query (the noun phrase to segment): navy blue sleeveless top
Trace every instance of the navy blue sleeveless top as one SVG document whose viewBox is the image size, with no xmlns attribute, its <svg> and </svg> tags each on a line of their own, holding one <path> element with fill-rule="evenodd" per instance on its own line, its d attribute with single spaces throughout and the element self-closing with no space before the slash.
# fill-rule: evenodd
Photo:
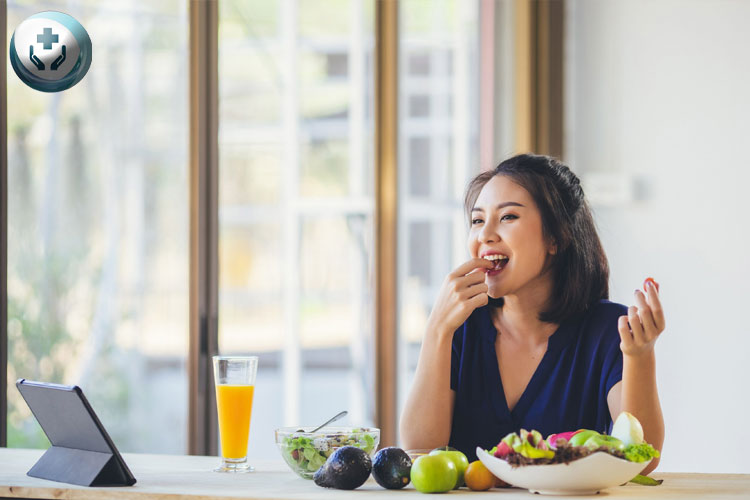
<svg viewBox="0 0 750 500">
<path fill-rule="evenodd" d="M 539 430 L 545 438 L 549 434 L 586 428 L 604 432 L 608 432 L 612 424 L 607 401 L 608 392 L 622 377 L 622 356 L 617 325 L 618 316 L 627 315 L 627 307 L 602 299 L 581 318 L 563 322 L 549 339 L 547 350 L 512 412 L 508 408 L 500 374 L 495 347 L 496 333 L 490 314 L 492 309 L 490 305 L 476 309 L 462 326 L 454 334 L 452 346 L 451 377 L 451 388 L 456 394 L 449 445 L 461 451 L 472 461 L 476 459 L 475 447 L 492 448 L 508 433 L 517 432 L 522 428 Z"/>
</svg>

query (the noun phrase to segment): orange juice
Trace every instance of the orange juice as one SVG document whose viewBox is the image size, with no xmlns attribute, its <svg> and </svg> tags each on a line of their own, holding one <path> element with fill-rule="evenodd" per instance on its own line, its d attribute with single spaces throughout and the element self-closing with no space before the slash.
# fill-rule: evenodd
<svg viewBox="0 0 750 500">
<path fill-rule="evenodd" d="M 247 454 L 248 437 L 250 424 L 254 391 L 254 385 L 217 385 L 216 390 L 222 457 L 236 459 L 244 458 Z"/>
</svg>

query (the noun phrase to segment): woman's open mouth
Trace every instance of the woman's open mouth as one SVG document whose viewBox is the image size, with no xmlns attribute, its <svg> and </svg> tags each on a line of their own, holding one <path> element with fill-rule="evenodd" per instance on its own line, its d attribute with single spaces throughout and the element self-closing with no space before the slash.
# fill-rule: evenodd
<svg viewBox="0 0 750 500">
<path fill-rule="evenodd" d="M 492 254 L 490 255 L 485 255 L 483 258 L 492 262 L 494 266 L 490 269 L 486 269 L 485 271 L 488 276 L 492 276 L 498 274 L 502 271 L 509 261 L 509 257 L 501 254 Z"/>
</svg>

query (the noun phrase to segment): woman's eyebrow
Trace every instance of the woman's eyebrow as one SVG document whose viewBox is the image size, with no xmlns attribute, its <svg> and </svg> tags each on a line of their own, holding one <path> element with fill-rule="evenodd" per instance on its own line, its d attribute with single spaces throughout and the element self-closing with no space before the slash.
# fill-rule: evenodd
<svg viewBox="0 0 750 500">
<path fill-rule="evenodd" d="M 496 206 L 496 209 L 500 210 L 501 209 L 510 206 L 514 206 L 523 207 L 525 206 L 517 202 L 510 201 L 508 202 L 501 203 Z M 485 210 L 479 207 L 475 207 L 473 208 L 472 208 L 471 212 L 482 212 Z"/>
</svg>

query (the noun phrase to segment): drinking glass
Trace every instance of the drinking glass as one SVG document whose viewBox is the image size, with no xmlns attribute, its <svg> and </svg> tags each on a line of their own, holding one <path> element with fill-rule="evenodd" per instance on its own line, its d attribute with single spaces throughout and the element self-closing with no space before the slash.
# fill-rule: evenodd
<svg viewBox="0 0 750 500">
<path fill-rule="evenodd" d="M 220 438 L 222 464 L 214 471 L 221 472 L 249 472 L 254 470 L 247 462 L 247 449 L 258 360 L 257 356 L 214 356 L 213 360 Z"/>
</svg>

